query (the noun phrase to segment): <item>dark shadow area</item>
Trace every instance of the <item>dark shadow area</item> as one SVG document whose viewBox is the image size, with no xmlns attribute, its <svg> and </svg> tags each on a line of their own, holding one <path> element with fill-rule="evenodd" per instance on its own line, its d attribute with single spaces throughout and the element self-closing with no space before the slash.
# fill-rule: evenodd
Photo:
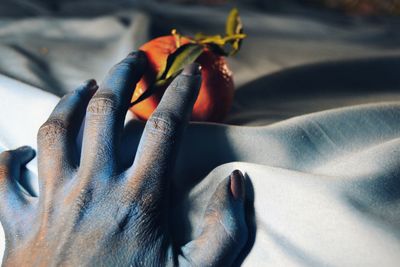
<svg viewBox="0 0 400 267">
<path fill-rule="evenodd" d="M 384 57 L 364 59 L 358 59 L 319 63 L 296 67 L 284 70 L 276 73 L 270 74 L 244 85 L 237 89 L 236 93 L 236 97 L 240 99 L 247 99 L 241 96 L 245 93 L 257 95 L 257 99 L 267 100 L 277 96 L 285 97 L 289 96 L 294 97 L 299 96 L 330 93 L 337 94 L 350 92 L 387 91 L 400 91 L 400 77 L 399 73 L 400 65 L 400 56 L 392 56 L 390 57 Z M 251 98 L 252 102 L 255 99 Z"/>
<path fill-rule="evenodd" d="M 400 68 L 400 56 L 381 57 L 324 62 L 294 67 L 263 76 L 238 88 L 235 93 L 234 104 L 227 120 L 228 124 L 239 124 L 255 118 L 262 118 L 262 125 L 301 115 L 333 108 L 337 108 L 346 106 L 399 100 L 400 84 L 400 76 L 397 72 Z"/>
<path fill-rule="evenodd" d="M 250 252 L 255 242 L 257 229 L 254 204 L 255 194 L 253 185 L 251 180 L 246 173 L 246 193 L 245 208 L 246 216 L 245 220 L 248 227 L 248 238 L 247 242 L 238 257 L 234 262 L 233 266 L 241 266 L 241 265 L 247 256 Z"/>
</svg>

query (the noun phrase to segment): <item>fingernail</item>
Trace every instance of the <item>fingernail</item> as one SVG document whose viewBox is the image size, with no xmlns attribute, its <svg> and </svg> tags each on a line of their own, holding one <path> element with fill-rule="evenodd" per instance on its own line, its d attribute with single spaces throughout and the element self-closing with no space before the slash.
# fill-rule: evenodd
<svg viewBox="0 0 400 267">
<path fill-rule="evenodd" d="M 18 148 L 18 150 L 23 151 L 31 151 L 34 149 L 32 147 L 28 146 L 22 146 Z"/>
<path fill-rule="evenodd" d="M 91 79 L 87 81 L 86 82 L 87 87 L 90 87 L 97 86 L 97 83 L 95 79 Z"/>
<path fill-rule="evenodd" d="M 244 177 L 241 171 L 237 170 L 236 170 L 232 172 L 230 176 L 230 186 L 231 192 L 233 196 L 236 200 L 244 200 L 245 196 L 245 184 Z"/>
<path fill-rule="evenodd" d="M 130 52 L 127 57 L 132 58 L 137 58 L 138 60 L 142 60 L 142 61 L 146 60 L 146 56 L 145 52 L 144 52 L 140 50 L 136 50 L 131 52 Z"/>
<path fill-rule="evenodd" d="M 98 86 L 96 81 L 95 79 L 91 79 L 87 81 L 86 84 L 85 88 L 88 90 L 93 91 L 93 90 L 97 90 Z"/>
<path fill-rule="evenodd" d="M 136 57 L 137 55 L 137 51 L 136 50 L 131 52 L 126 56 L 131 57 Z"/>
<path fill-rule="evenodd" d="M 133 63 L 136 67 L 134 68 L 138 71 L 135 71 L 136 73 L 142 75 L 146 69 L 148 65 L 148 62 L 146 53 L 140 50 L 136 50 L 134 51 L 129 53 L 126 58 L 124 58 L 121 62 L 129 63 Z"/>
<path fill-rule="evenodd" d="M 23 147 L 18 147 L 20 148 L 16 149 L 23 153 L 27 156 L 30 157 L 34 156 L 35 152 L 35 151 L 32 147 L 28 146 L 21 146 Z"/>
<path fill-rule="evenodd" d="M 182 70 L 182 74 L 187 75 L 198 75 L 200 74 L 201 66 L 197 63 L 192 63 L 184 67 L 183 72 Z"/>
</svg>

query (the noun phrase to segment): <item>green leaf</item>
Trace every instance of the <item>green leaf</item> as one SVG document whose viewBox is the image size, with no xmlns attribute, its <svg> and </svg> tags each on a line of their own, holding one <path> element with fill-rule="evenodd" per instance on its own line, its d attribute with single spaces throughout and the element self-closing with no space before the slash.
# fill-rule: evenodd
<svg viewBox="0 0 400 267">
<path fill-rule="evenodd" d="M 177 75 L 177 74 L 168 79 L 157 80 L 153 85 L 147 88 L 147 90 L 142 93 L 135 101 L 130 103 L 130 107 L 131 107 L 143 101 L 149 97 L 162 88 L 163 88 L 169 84 Z"/>
<path fill-rule="evenodd" d="M 162 79 L 168 79 L 173 76 L 180 71 L 187 65 L 194 62 L 201 54 L 204 48 L 202 45 L 189 43 L 181 46 L 173 53 L 168 56 L 166 68 Z"/>
<path fill-rule="evenodd" d="M 228 36 L 242 33 L 243 31 L 243 26 L 240 18 L 238 9 L 236 8 L 234 8 L 231 10 L 226 22 L 226 33 Z"/>
<path fill-rule="evenodd" d="M 232 49 L 233 47 L 232 51 L 228 54 L 231 56 L 235 55 L 240 49 L 242 43 L 242 39 L 238 39 L 233 42 L 232 43 Z"/>
<path fill-rule="evenodd" d="M 204 36 L 204 38 L 198 40 L 199 43 L 204 44 L 213 43 L 219 45 L 224 45 L 226 43 L 225 38 L 224 38 L 220 35 L 211 35 L 209 36 Z"/>
<path fill-rule="evenodd" d="M 198 41 L 203 39 L 207 37 L 208 35 L 205 34 L 201 32 L 197 33 L 196 33 L 194 37 L 194 40 Z"/>
<path fill-rule="evenodd" d="M 185 66 L 189 64 L 194 62 L 203 51 L 203 45 L 189 43 L 181 46 L 173 53 L 168 56 L 166 65 L 163 74 L 158 76 L 155 83 L 151 86 L 144 92 L 133 102 L 131 102 L 130 106 L 133 106 L 143 101 L 152 95 L 157 91 L 162 88 L 168 85 L 182 70 Z"/>
<path fill-rule="evenodd" d="M 167 63 L 163 61 L 161 62 L 161 66 L 159 71 L 156 76 L 156 81 L 159 80 L 161 80 L 163 78 L 165 71 L 166 73 Z"/>
<path fill-rule="evenodd" d="M 227 20 L 226 25 L 226 33 L 228 37 L 231 37 L 239 35 L 243 35 L 243 25 L 240 18 L 238 9 L 237 8 L 233 8 L 230 13 Z M 244 37 L 240 38 L 233 38 L 231 42 L 232 48 L 230 55 L 234 55 L 235 54 L 239 51 L 242 41 L 242 39 L 246 37 L 244 34 Z"/>
<path fill-rule="evenodd" d="M 166 62 L 162 67 L 156 78 L 156 82 L 151 86 L 130 105 L 132 106 L 144 100 L 149 97 L 161 88 L 165 88 L 182 70 L 187 65 L 194 62 L 202 53 L 206 47 L 216 54 L 223 56 L 227 56 L 236 54 L 239 51 L 242 40 L 247 37 L 243 32 L 243 26 L 240 18 L 238 9 L 235 8 L 231 10 L 226 23 L 226 36 L 216 35 L 206 35 L 202 33 L 199 33 L 195 35 L 194 39 L 191 39 L 191 43 L 179 46 L 174 53 L 169 55 Z M 180 38 L 180 35 L 174 29 L 171 34 Z"/>
<path fill-rule="evenodd" d="M 206 46 L 216 53 L 220 55 L 227 56 L 236 54 L 239 51 L 242 41 L 246 36 L 243 32 L 243 26 L 240 18 L 238 9 L 235 8 L 231 10 L 226 23 L 226 36 L 216 35 L 206 35 L 202 33 L 196 34 L 194 40 L 198 43 Z"/>
</svg>

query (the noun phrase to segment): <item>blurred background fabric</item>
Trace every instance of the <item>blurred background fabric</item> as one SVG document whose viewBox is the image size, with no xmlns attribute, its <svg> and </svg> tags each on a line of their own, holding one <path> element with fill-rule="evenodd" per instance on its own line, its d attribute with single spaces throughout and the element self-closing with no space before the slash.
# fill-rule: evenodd
<svg viewBox="0 0 400 267">
<path fill-rule="evenodd" d="M 233 5 L 239 7 L 245 30 L 248 35 L 238 56 L 228 59 L 234 75 L 237 92 L 233 109 L 226 122 L 233 124 L 243 124 L 262 125 L 294 116 L 336 107 L 380 101 L 399 99 L 398 90 L 400 83 L 399 67 L 400 45 L 400 19 L 393 15 L 359 16 L 321 7 L 324 1 L 267 1 L 251 0 L 235 2 L 225 1 L 103 1 L 99 0 L 93 1 L 13 1 L 3 0 L 0 4 L 0 73 L 24 82 L 60 96 L 73 89 L 84 80 L 91 78 L 101 79 L 111 65 L 133 50 L 152 38 L 170 33 L 173 28 L 186 35 L 192 35 L 197 32 L 214 33 L 222 32 L 227 14 Z M 372 0 L 364 0 L 364 2 L 377 2 Z"/>
</svg>

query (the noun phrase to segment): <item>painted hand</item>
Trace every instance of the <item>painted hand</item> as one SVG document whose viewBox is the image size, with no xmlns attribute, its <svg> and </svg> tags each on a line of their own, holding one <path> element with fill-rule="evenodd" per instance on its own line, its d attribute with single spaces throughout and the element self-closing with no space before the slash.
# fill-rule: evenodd
<svg viewBox="0 0 400 267">
<path fill-rule="evenodd" d="M 50 116 L 47 122 L 43 124 L 38 133 L 38 151 L 39 197 L 35 197 L 22 190 L 18 182 L 21 168 L 36 155 L 29 146 L 0 153 L 0 218 L 6 234 L 6 250 L 2 264 L 9 266 L 202 266 L 230 266 L 246 243 L 248 235 L 244 215 L 244 177 L 239 171 L 235 171 L 220 184 L 210 201 L 204 216 L 204 225 L 200 235 L 182 247 L 175 244 L 170 225 L 171 218 L 170 207 L 170 180 L 181 137 L 187 123 L 201 83 L 201 76 L 196 65 L 189 66 L 170 85 L 156 110 L 147 123 L 141 138 L 133 164 L 125 167 L 120 158 L 120 141 L 124 126 L 124 118 L 128 109 L 132 91 L 145 69 L 146 58 L 140 51 L 131 54 L 112 69 L 99 88 L 94 80 L 88 82 L 72 93 L 63 97 Z M 76 149 L 75 140 L 85 117 L 82 149 Z"/>
</svg>

